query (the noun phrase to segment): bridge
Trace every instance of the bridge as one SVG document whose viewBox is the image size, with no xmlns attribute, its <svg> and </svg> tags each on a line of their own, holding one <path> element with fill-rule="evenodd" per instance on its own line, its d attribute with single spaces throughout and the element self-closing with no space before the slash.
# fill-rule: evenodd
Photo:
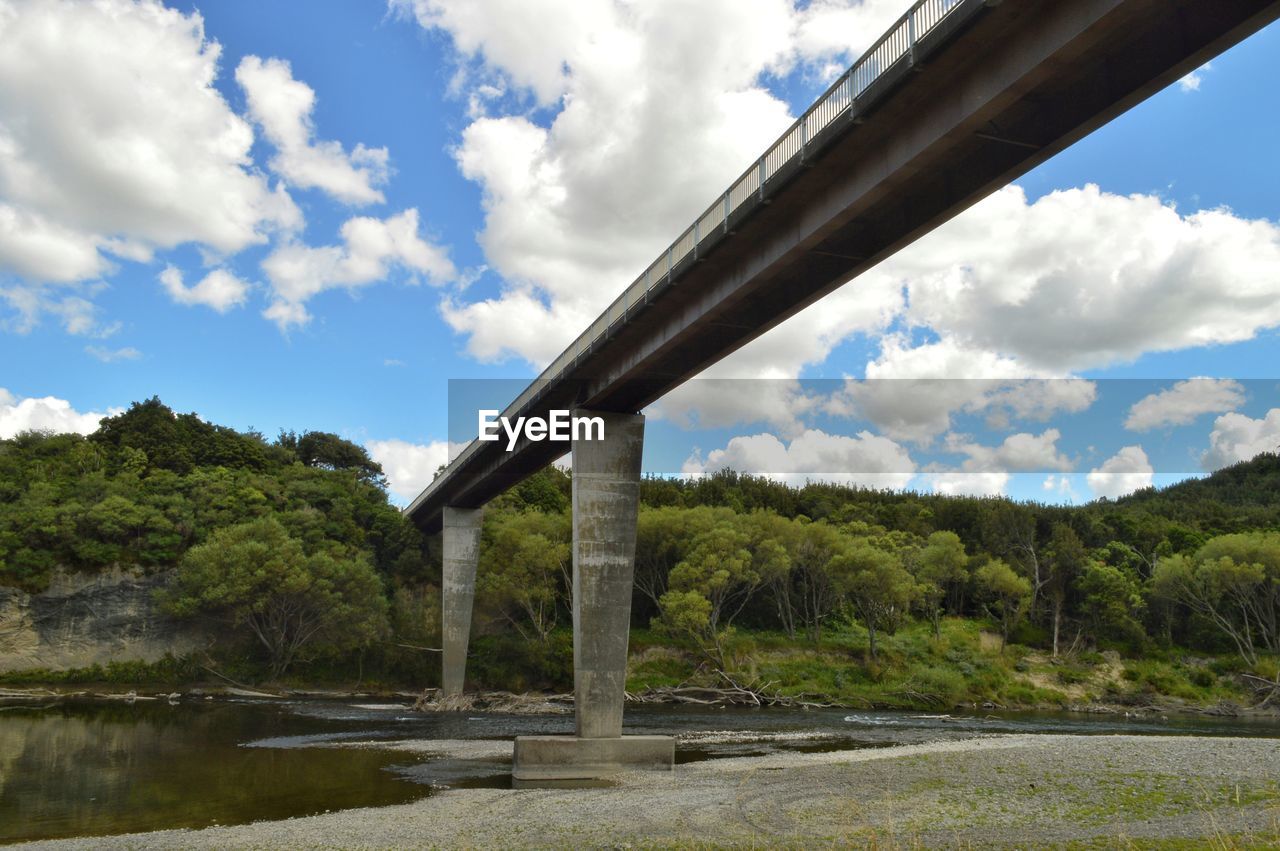
<svg viewBox="0 0 1280 851">
<path fill-rule="evenodd" d="M 638 410 L 842 285 L 857 286 L 858 275 L 1279 17 L 1280 0 L 919 0 L 767 150 L 692 223 L 502 413 L 513 420 L 566 409 L 605 419 L 605 440 L 573 442 L 573 600 L 576 736 L 517 738 L 514 775 L 519 780 L 595 777 L 621 766 L 671 767 L 673 748 L 670 738 L 622 736 L 622 712 L 644 421 Z M 405 511 L 427 533 L 443 532 L 443 692 L 463 691 L 483 504 L 563 454 L 566 444 L 523 439 L 508 451 L 506 442 L 471 442 Z"/>
</svg>

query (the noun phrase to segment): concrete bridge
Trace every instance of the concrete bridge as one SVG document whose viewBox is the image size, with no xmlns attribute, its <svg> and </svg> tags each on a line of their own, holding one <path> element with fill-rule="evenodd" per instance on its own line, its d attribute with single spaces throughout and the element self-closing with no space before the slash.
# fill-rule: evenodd
<svg viewBox="0 0 1280 851">
<path fill-rule="evenodd" d="M 512 419 L 565 409 L 605 419 L 604 441 L 573 441 L 573 594 L 576 736 L 517 738 L 514 775 L 524 780 L 593 777 L 622 766 L 671 767 L 674 749 L 670 738 L 622 737 L 622 713 L 643 435 L 642 408 L 745 344 L 879 262 L 1280 16 L 1280 0 L 920 0 L 775 143 L 653 262 L 502 414 Z M 443 530 L 444 693 L 463 691 L 483 504 L 564 453 L 566 444 L 525 439 L 516 443 L 472 441 L 405 511 L 427 533 Z"/>
</svg>

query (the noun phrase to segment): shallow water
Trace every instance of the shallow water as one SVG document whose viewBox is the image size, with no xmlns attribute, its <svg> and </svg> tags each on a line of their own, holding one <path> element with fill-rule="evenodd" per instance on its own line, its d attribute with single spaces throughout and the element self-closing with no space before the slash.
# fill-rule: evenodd
<svg viewBox="0 0 1280 851">
<path fill-rule="evenodd" d="M 442 786 L 510 786 L 509 764 L 503 759 L 465 761 L 378 749 L 322 747 L 327 743 L 355 739 L 509 739 L 517 735 L 572 733 L 572 715 L 416 714 L 402 704 L 334 701 L 190 700 L 177 703 L 62 703 L 50 706 L 11 704 L 0 709 L 0 842 L 236 823 L 305 815 L 346 808 L 401 803 L 421 798 Z M 1280 722 L 1208 718 L 1131 718 L 1063 713 L 988 713 L 950 715 L 832 710 L 727 709 L 638 706 L 627 710 L 628 733 L 677 735 L 677 762 L 790 750 L 823 751 L 964 738 L 983 733 L 1178 734 L 1280 737 Z"/>
</svg>

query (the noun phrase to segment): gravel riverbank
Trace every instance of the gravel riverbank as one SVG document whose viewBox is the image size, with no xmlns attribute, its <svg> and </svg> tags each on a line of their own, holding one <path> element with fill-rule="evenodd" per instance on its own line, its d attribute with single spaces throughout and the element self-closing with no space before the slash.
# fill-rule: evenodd
<svg viewBox="0 0 1280 851">
<path fill-rule="evenodd" d="M 1013 735 L 858 751 L 791 753 L 704 761 L 680 766 L 673 774 L 623 774 L 612 787 L 570 790 L 453 789 L 412 804 L 229 827 L 35 843 L 15 847 L 73 849 L 232 848 L 597 847 L 874 845 L 879 848 L 910 847 L 1160 846 L 1197 847 L 1216 840 L 1220 847 L 1280 847 L 1280 740 L 1204 737 Z M 441 744 L 389 743 L 452 759 L 503 759 L 511 745 L 503 742 Z"/>
</svg>

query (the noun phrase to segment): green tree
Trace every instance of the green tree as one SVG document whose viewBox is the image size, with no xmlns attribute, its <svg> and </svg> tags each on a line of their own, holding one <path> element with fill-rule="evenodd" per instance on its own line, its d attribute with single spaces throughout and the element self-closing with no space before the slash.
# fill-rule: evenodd
<svg viewBox="0 0 1280 851">
<path fill-rule="evenodd" d="M 1064 523 L 1054 523 L 1044 555 L 1044 563 L 1047 569 L 1045 581 L 1045 595 L 1049 601 L 1052 639 L 1052 654 L 1055 659 L 1059 654 L 1061 625 L 1067 600 L 1077 578 L 1084 569 L 1088 559 L 1086 548 L 1074 530 Z"/>
<path fill-rule="evenodd" d="M 1251 664 L 1257 664 L 1259 649 L 1280 652 L 1280 532 L 1255 532 L 1221 536 L 1211 539 L 1191 557 L 1179 554 L 1160 558 L 1156 564 L 1152 582 L 1156 594 L 1175 600 L 1206 619 L 1233 642 L 1242 658 Z"/>
<path fill-rule="evenodd" d="M 864 539 L 855 541 L 832 559 L 829 569 L 839 593 L 848 603 L 868 630 L 870 659 L 878 659 L 877 632 L 893 634 L 920 591 L 919 585 L 894 554 L 874 546 Z"/>
<path fill-rule="evenodd" d="M 208 615 L 225 619 L 235 628 L 247 628 L 267 653 L 272 678 L 280 676 L 294 663 L 313 651 L 343 652 L 365 647 L 387 631 L 387 604 L 380 581 L 366 556 L 332 548 L 307 555 L 302 546 L 276 519 L 266 518 L 215 531 L 205 543 L 188 550 L 170 588 L 161 596 L 164 607 L 177 617 Z"/>
<path fill-rule="evenodd" d="M 913 561 L 914 573 L 919 585 L 919 599 L 924 612 L 933 627 L 935 638 L 940 638 L 940 623 L 945 601 L 953 601 L 952 613 L 958 613 L 963 597 L 963 590 L 969 579 L 968 560 L 964 546 L 958 535 L 949 531 L 937 531 L 929 536 L 924 547 Z"/>
<path fill-rule="evenodd" d="M 1033 589 L 1031 581 L 1017 573 L 1002 560 L 994 559 L 977 569 L 974 577 L 990 613 L 1000 622 L 1002 639 L 1001 652 L 1006 648 L 1010 633 L 1025 614 L 1031 602 Z"/>
<path fill-rule="evenodd" d="M 831 564 L 849 545 L 849 538 L 827 523 L 799 520 L 791 523 L 785 544 L 794 576 L 795 595 L 799 602 L 795 607 L 799 622 L 804 625 L 815 643 L 820 641 L 822 624 L 839 603 L 839 593 L 832 581 Z"/>
<path fill-rule="evenodd" d="M 530 510 L 526 512 L 490 512 L 486 519 L 478 568 L 476 590 L 482 602 L 493 608 L 527 640 L 546 641 L 557 623 L 559 612 L 567 606 L 571 591 L 571 533 L 568 517 Z"/>
<path fill-rule="evenodd" d="M 1138 647 L 1146 636 L 1141 621 L 1146 605 L 1141 584 L 1136 572 L 1098 560 L 1090 559 L 1075 584 L 1083 599 L 1082 609 L 1086 627 L 1093 639 L 1108 638 L 1127 642 Z"/>
<path fill-rule="evenodd" d="M 331 433 L 314 431 L 308 431 L 299 436 L 289 432 L 282 432 L 278 439 L 278 444 L 295 452 L 299 460 L 306 466 L 329 470 L 343 470 L 352 472 L 363 482 L 385 488 L 385 476 L 381 466 L 371 458 L 363 447 Z"/>
</svg>

